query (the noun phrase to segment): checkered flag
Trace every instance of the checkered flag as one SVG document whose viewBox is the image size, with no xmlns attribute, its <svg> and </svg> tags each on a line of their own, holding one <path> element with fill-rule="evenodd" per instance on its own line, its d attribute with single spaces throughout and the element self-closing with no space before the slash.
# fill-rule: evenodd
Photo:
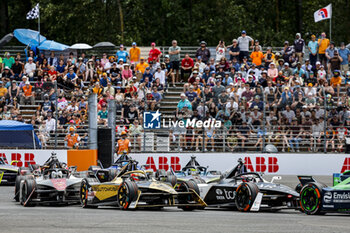
<svg viewBox="0 0 350 233">
<path fill-rule="evenodd" d="M 36 19 L 39 17 L 39 2 L 32 10 L 28 12 L 26 18 L 27 20 Z"/>
</svg>

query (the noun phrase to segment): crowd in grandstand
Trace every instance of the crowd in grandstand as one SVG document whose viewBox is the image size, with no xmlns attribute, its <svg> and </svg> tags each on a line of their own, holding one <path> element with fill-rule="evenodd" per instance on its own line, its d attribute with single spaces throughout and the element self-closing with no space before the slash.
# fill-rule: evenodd
<svg viewBox="0 0 350 233">
<path fill-rule="evenodd" d="M 275 144 L 282 151 L 299 151 L 303 144 L 308 152 L 322 150 L 325 143 L 327 149 L 340 152 L 344 151 L 350 122 L 350 73 L 349 68 L 350 52 L 342 42 L 338 47 L 322 33 L 317 40 L 314 34 L 306 42 L 298 32 L 293 42 L 285 41 L 282 50 L 276 52 L 269 46 L 264 52 L 258 41 L 244 32 L 229 45 L 220 40 L 214 52 L 207 47 L 206 41 L 202 41 L 194 57 L 187 53 L 181 60 L 181 49 L 175 39 L 164 55 L 152 42 L 148 57 L 142 57 L 140 49 L 134 41 L 128 51 L 122 44 L 116 54 L 88 55 L 82 53 L 76 56 L 71 52 L 68 57 L 51 52 L 48 57 L 36 51 L 29 51 L 25 59 L 19 54 L 12 56 L 8 51 L 0 61 L 1 65 L 0 98 L 0 119 L 24 120 L 19 110 L 19 106 L 40 103 L 40 107 L 28 122 L 37 127 L 40 140 L 45 145 L 53 135 L 56 126 L 65 132 L 66 146 L 70 148 L 86 145 L 88 134 L 79 135 L 79 130 L 86 127 L 88 106 L 87 98 L 90 93 L 96 93 L 98 97 L 98 125 L 108 125 L 108 99 L 115 99 L 117 111 L 117 137 L 125 130 L 138 150 L 141 150 L 141 136 L 143 132 L 143 113 L 146 109 L 150 111 L 158 111 L 169 88 L 181 88 L 182 92 L 174 117 L 175 121 L 215 119 L 222 122 L 222 127 L 191 128 L 171 127 L 169 135 L 174 150 L 209 150 L 214 151 L 224 147 L 230 151 L 246 150 L 248 143 L 254 149 L 263 150 L 263 144 Z M 58 113 L 58 123 L 53 117 Z"/>
</svg>

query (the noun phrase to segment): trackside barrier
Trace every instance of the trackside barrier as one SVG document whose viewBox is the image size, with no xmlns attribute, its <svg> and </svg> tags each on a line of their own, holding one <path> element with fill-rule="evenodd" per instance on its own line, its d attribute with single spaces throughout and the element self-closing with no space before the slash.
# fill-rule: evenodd
<svg viewBox="0 0 350 233">
<path fill-rule="evenodd" d="M 293 175 L 332 175 L 332 173 L 336 173 L 343 172 L 350 169 L 350 155 L 346 154 L 276 154 L 246 153 L 242 154 L 222 153 L 196 153 L 196 160 L 203 166 L 209 166 L 209 170 L 228 171 L 237 165 L 238 158 L 243 158 L 249 171 L 262 172 L 266 174 Z M 193 154 L 189 153 L 184 153 L 180 154 L 174 153 L 152 153 L 148 154 L 131 154 L 131 157 L 139 161 L 139 165 L 145 165 L 149 169 L 162 169 L 169 170 L 171 166 L 176 171 L 181 170 L 190 159 Z"/>
<path fill-rule="evenodd" d="M 87 170 L 90 165 L 96 165 L 97 161 L 97 150 L 0 150 L 0 157 L 3 157 L 10 165 L 12 161 L 18 161 L 12 164 L 19 167 L 23 166 L 27 167 L 28 163 L 33 164 L 40 164 L 40 165 L 44 164 L 51 155 L 52 152 L 55 152 L 57 157 L 58 157 L 59 161 L 64 162 L 68 164 L 68 166 L 77 166 L 78 171 Z"/>
</svg>

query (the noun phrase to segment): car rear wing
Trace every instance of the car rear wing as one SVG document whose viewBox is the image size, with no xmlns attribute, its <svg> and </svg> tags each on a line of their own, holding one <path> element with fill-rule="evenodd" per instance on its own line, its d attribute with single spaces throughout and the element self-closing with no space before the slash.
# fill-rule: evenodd
<svg viewBox="0 0 350 233">
<path fill-rule="evenodd" d="M 311 176 L 304 176 L 298 175 L 300 176 L 297 176 L 302 186 L 303 186 L 308 183 L 313 182 L 318 182 Z"/>
</svg>

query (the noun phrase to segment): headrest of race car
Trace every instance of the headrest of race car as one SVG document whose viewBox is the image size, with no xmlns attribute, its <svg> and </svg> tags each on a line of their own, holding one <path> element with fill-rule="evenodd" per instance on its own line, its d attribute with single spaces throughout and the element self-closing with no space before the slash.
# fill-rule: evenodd
<svg viewBox="0 0 350 233">
<path fill-rule="evenodd" d="M 96 172 L 96 176 L 99 180 L 101 182 L 105 182 L 109 180 L 109 171 L 105 169 L 101 169 Z"/>
</svg>

